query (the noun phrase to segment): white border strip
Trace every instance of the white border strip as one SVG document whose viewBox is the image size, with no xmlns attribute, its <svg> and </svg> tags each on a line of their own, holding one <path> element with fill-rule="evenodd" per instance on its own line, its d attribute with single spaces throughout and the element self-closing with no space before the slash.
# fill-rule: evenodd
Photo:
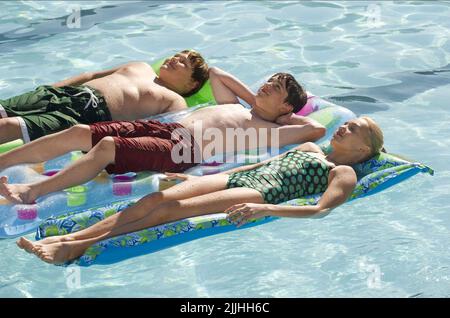
<svg viewBox="0 0 450 318">
<path fill-rule="evenodd" d="M 3 106 L 0 104 L 0 114 L 1 118 L 8 118 L 8 116 Z"/>
<path fill-rule="evenodd" d="M 30 138 L 27 127 L 26 126 L 25 121 L 20 117 L 13 117 L 17 119 L 21 128 L 22 135 L 24 143 L 28 143 L 30 142 Z"/>
</svg>

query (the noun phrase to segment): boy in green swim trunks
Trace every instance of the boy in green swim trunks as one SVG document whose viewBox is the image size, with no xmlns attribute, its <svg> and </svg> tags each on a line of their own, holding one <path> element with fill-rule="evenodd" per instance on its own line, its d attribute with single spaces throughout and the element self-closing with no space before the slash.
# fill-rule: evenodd
<svg viewBox="0 0 450 318">
<path fill-rule="evenodd" d="M 69 129 L 44 137 L 6 153 L 0 155 L 0 170 L 19 164 L 43 162 L 75 150 L 87 152 L 83 157 L 49 178 L 32 184 L 9 184 L 6 176 L 0 177 L 0 195 L 15 203 L 29 203 L 46 194 L 84 183 L 95 177 L 105 168 L 110 175 L 141 171 L 178 172 L 183 171 L 217 154 L 242 151 L 246 149 L 276 147 L 316 140 L 325 134 L 325 128 L 315 120 L 295 114 L 306 104 L 307 94 L 291 74 L 277 73 L 271 76 L 258 90 L 256 94 L 231 75 L 219 69 L 213 68 L 209 72 L 215 100 L 220 104 L 224 103 L 228 104 L 199 108 L 174 122 L 164 123 L 153 120 L 125 121 L 116 121 L 74 126 Z M 234 101 L 239 97 L 251 105 L 250 109 Z"/>
<path fill-rule="evenodd" d="M 0 100 L 0 144 L 17 139 L 23 139 L 25 143 L 46 135 L 66 129 L 77 124 L 90 124 L 98 122 L 116 120 L 134 120 L 162 113 L 183 109 L 187 107 L 184 97 L 190 96 L 199 90 L 208 78 L 208 66 L 200 54 L 191 50 L 184 50 L 167 59 L 161 67 L 159 77 L 155 73 L 151 66 L 143 62 L 131 62 L 112 69 L 96 72 L 87 72 L 51 85 L 43 85 L 30 92 L 4 100 Z"/>
</svg>

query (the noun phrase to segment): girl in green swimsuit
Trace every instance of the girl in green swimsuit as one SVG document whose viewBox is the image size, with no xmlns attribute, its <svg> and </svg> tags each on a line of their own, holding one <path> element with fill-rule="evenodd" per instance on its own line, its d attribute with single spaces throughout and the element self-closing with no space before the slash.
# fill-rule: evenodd
<svg viewBox="0 0 450 318">
<path fill-rule="evenodd" d="M 318 146 L 312 143 L 305 143 L 288 152 L 257 164 L 244 166 L 219 174 L 197 177 L 180 174 L 168 174 L 168 179 L 181 179 L 186 181 L 165 190 L 148 195 L 129 208 L 81 231 L 61 236 L 50 237 L 34 243 L 24 238 L 18 240 L 19 247 L 35 254 L 43 260 L 50 263 L 61 263 L 77 258 L 82 255 L 87 248 L 96 242 L 112 237 L 185 218 L 225 211 L 230 221 L 240 226 L 249 220 L 266 216 L 291 217 L 309 217 L 327 214 L 332 209 L 345 202 L 354 189 L 357 180 L 355 172 L 350 166 L 368 159 L 381 151 L 383 146 L 383 133 L 373 120 L 367 117 L 362 117 L 350 121 L 341 126 L 334 134 L 331 143 L 332 151 L 325 155 Z M 288 206 L 275 204 L 305 195 L 324 192 L 316 206 Z"/>
<path fill-rule="evenodd" d="M 254 169 L 231 173 L 227 183 L 227 188 L 245 187 L 257 190 L 261 195 L 266 203 L 275 204 L 307 195 L 325 192 L 328 184 L 329 171 L 331 167 L 326 161 L 310 153 L 298 149 L 288 152 L 276 160 L 270 161 Z"/>
</svg>

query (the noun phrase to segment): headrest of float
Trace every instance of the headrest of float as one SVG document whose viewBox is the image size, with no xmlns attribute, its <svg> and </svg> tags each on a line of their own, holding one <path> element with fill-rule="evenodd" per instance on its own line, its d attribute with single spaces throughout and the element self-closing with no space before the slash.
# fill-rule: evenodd
<svg viewBox="0 0 450 318">
<path fill-rule="evenodd" d="M 434 174 L 433 169 L 421 163 L 405 158 L 398 155 L 381 152 L 381 153 L 364 162 L 353 165 L 353 169 L 354 169 L 359 179 L 368 175 L 375 172 L 384 171 L 388 169 L 402 166 L 407 167 L 415 166 L 420 169 L 432 175 Z"/>
<path fill-rule="evenodd" d="M 198 92 L 188 97 L 184 97 L 185 100 L 189 107 L 198 105 L 203 104 L 208 104 L 213 105 L 217 104 L 214 97 L 211 85 L 209 78 Z M 164 58 L 157 61 L 151 65 L 153 69 L 159 77 L 159 72 L 160 68 L 166 59 Z"/>
<path fill-rule="evenodd" d="M 433 169 L 423 164 L 401 156 L 393 154 L 381 152 L 373 157 L 361 163 L 356 164 L 352 166 L 356 173 L 358 178 L 358 180 L 373 173 L 383 172 L 388 172 L 387 169 L 394 168 L 402 166 L 407 168 L 416 167 L 423 171 L 433 175 L 434 173 Z M 321 145 L 322 151 L 326 154 L 330 153 L 332 149 L 331 144 Z"/>
</svg>

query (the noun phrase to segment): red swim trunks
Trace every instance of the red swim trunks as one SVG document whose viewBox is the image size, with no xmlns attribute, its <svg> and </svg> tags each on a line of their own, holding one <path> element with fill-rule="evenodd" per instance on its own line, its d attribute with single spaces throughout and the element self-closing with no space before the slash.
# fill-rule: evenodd
<svg viewBox="0 0 450 318">
<path fill-rule="evenodd" d="M 136 121 L 110 121 L 97 123 L 90 125 L 92 136 L 92 146 L 94 146 L 103 138 L 109 136 L 113 137 L 115 144 L 115 163 L 107 166 L 106 171 L 110 174 L 121 174 L 129 172 L 148 171 L 167 172 L 181 172 L 196 165 L 194 154 L 198 151 L 198 147 L 193 137 L 181 124 L 175 123 L 164 123 L 154 120 L 138 120 Z M 178 153 L 179 157 L 173 157 L 172 151 L 174 148 L 174 153 Z M 180 156 L 186 160 L 180 160 Z M 177 132 L 173 133 L 176 128 Z"/>
</svg>

